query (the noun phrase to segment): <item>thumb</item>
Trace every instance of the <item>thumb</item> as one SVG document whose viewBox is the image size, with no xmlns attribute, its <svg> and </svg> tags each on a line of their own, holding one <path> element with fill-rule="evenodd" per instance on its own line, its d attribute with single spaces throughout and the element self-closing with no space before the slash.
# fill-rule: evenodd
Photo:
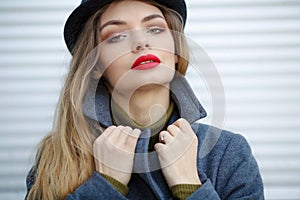
<svg viewBox="0 0 300 200">
<path fill-rule="evenodd" d="M 158 152 L 162 150 L 164 148 L 165 144 L 160 143 L 156 143 L 154 146 L 154 149 Z"/>
</svg>

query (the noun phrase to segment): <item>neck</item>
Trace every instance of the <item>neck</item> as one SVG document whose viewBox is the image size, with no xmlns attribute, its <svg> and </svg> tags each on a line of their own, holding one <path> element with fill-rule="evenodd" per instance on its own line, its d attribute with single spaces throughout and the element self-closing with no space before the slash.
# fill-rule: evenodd
<svg viewBox="0 0 300 200">
<path fill-rule="evenodd" d="M 127 96 L 122 94 L 115 93 L 112 97 L 116 104 L 120 106 L 127 114 L 133 120 L 137 123 L 142 126 L 148 126 L 155 123 L 163 117 L 166 113 L 168 109 L 170 102 L 170 95 L 169 88 L 159 85 L 151 85 L 151 89 L 147 88 L 140 88 L 134 92 L 131 96 Z"/>
</svg>

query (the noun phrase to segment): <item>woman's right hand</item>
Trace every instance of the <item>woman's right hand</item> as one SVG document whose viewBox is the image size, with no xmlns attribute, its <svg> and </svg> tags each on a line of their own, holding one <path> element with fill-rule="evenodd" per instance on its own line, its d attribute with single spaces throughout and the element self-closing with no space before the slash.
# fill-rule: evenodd
<svg viewBox="0 0 300 200">
<path fill-rule="evenodd" d="M 140 129 L 133 129 L 127 126 L 110 126 L 95 140 L 93 146 L 93 150 L 95 161 L 96 170 L 100 173 L 107 175 L 117 180 L 125 185 L 127 185 L 131 177 L 132 170 L 133 168 L 135 149 L 138 139 L 141 133 Z"/>
</svg>

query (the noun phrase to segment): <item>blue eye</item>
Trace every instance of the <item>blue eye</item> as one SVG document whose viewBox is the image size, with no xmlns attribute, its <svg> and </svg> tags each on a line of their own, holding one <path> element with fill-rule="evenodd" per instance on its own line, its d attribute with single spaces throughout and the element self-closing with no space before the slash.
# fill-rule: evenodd
<svg viewBox="0 0 300 200">
<path fill-rule="evenodd" d="M 152 28 L 151 27 L 148 31 L 147 29 L 147 33 L 154 34 L 158 34 L 164 32 L 165 29 L 163 28 L 156 27 Z"/>
<path fill-rule="evenodd" d="M 107 41 L 110 43 L 114 43 L 119 42 L 126 38 L 128 36 L 124 34 L 119 34 L 114 36 L 113 36 L 108 39 Z"/>
</svg>

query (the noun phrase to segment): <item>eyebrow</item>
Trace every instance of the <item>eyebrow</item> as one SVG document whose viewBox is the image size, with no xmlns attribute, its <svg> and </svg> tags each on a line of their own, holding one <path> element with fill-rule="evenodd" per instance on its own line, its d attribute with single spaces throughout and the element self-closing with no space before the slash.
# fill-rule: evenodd
<svg viewBox="0 0 300 200">
<path fill-rule="evenodd" d="M 111 20 L 105 23 L 105 24 L 101 26 L 99 30 L 100 30 L 100 33 L 106 26 L 113 25 L 126 25 L 126 22 L 125 21 L 117 20 Z M 158 14 L 153 14 L 148 16 L 147 16 L 143 18 L 141 22 L 144 23 L 145 23 L 154 19 L 158 18 L 165 19 L 164 17 Z"/>
</svg>

